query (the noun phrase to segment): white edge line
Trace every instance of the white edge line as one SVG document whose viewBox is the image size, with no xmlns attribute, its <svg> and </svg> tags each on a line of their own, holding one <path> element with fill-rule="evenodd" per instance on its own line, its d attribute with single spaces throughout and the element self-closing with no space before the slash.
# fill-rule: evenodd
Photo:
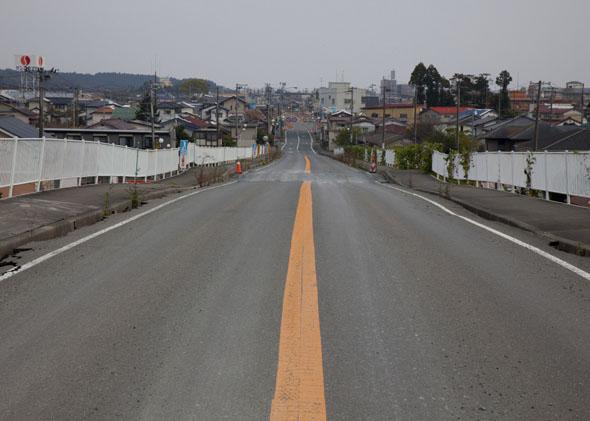
<svg viewBox="0 0 590 421">
<path fill-rule="evenodd" d="M 298 131 L 297 133 L 297 151 L 299 151 L 300 140 L 299 133 Z"/>
<path fill-rule="evenodd" d="M 318 154 L 317 153 L 314 148 L 313 145 L 314 141 L 313 143 L 313 138 L 309 130 L 310 129 L 306 129 L 310 138 L 310 144 L 311 150 L 312 150 L 314 154 Z"/>
<path fill-rule="evenodd" d="M 133 216 L 125 220 L 91 234 L 66 245 L 51 252 L 39 257 L 16 268 L 11 269 L 0 276 L 0 282 L 1 282 L 38 265 L 54 257 L 104 234 L 108 232 L 121 227 L 140 218 L 157 211 L 169 205 L 184 199 L 203 192 L 231 185 L 237 183 L 238 180 L 215 186 L 189 193 L 156 206 L 148 210 Z"/>
<path fill-rule="evenodd" d="M 285 130 L 285 137 L 284 142 L 281 148 L 282 151 L 287 145 L 287 130 Z"/>
<path fill-rule="evenodd" d="M 439 203 L 435 201 L 418 194 L 389 185 L 385 185 L 381 183 L 375 182 L 378 184 L 403 193 L 417 197 L 432 204 L 447 213 L 494 234 L 511 242 L 529 250 L 572 272 L 589 281 L 590 281 L 590 273 L 587 272 L 543 250 L 493 228 L 487 226 L 470 218 L 457 214 Z"/>
</svg>

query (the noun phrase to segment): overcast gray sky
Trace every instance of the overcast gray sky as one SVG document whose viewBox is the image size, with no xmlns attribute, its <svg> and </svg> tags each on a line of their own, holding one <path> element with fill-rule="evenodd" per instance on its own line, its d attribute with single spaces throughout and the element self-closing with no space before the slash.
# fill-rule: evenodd
<svg viewBox="0 0 590 421">
<path fill-rule="evenodd" d="M 286 81 L 288 85 L 311 88 L 339 77 L 363 88 L 377 82 L 393 68 L 397 69 L 398 81 L 406 82 L 413 67 L 419 61 L 434 64 L 442 74 L 487 72 L 495 75 L 505 67 L 522 86 L 530 80 L 551 81 L 560 85 L 570 80 L 581 80 L 590 86 L 590 49 L 588 45 L 590 14 L 590 0 L 423 0 L 419 1 L 405 0 L 224 0 L 105 0 L 97 1 L 75 0 L 0 0 L 2 21 L 0 25 L 0 67 L 14 67 L 14 53 L 44 54 L 48 64 L 63 71 L 91 72 L 108 71 L 152 73 L 156 55 L 159 75 L 179 77 L 205 77 L 228 86 L 240 82 L 255 87 Z"/>
</svg>

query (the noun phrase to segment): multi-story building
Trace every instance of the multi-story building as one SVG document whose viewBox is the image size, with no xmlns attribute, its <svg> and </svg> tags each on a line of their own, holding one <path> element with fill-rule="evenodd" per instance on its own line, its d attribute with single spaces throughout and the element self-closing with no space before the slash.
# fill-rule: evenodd
<svg viewBox="0 0 590 421">
<path fill-rule="evenodd" d="M 351 87 L 350 82 L 329 82 L 328 87 L 320 87 L 318 90 L 320 107 L 327 112 L 334 113 L 341 110 L 351 111 L 351 104 L 355 114 L 361 113 L 362 105 L 361 98 L 366 96 L 366 90 L 361 88 Z"/>
</svg>

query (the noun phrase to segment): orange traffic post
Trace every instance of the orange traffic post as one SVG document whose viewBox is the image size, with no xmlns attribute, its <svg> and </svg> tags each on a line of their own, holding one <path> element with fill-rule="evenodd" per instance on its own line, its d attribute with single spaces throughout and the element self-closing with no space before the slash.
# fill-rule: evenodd
<svg viewBox="0 0 590 421">
<path fill-rule="evenodd" d="M 239 160 L 237 161 L 236 162 L 236 166 L 235 170 L 236 174 L 241 175 L 242 173 L 241 164 Z"/>
</svg>

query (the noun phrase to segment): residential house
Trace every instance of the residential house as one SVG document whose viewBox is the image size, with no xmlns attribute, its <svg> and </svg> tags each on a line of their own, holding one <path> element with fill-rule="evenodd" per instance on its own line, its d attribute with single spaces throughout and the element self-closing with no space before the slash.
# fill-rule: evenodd
<svg viewBox="0 0 590 421">
<path fill-rule="evenodd" d="M 366 144 L 382 147 L 382 146 L 389 147 L 395 145 L 404 145 L 412 143 L 414 141 L 407 138 L 408 125 L 394 120 L 386 120 L 385 125 L 385 133 L 383 133 L 382 122 L 378 122 L 374 131 L 366 135 L 364 139 Z"/>
<path fill-rule="evenodd" d="M 172 102 L 162 102 L 157 104 L 158 119 L 161 121 L 166 121 L 171 119 L 175 117 L 177 111 L 180 107 L 176 103 Z"/>
<path fill-rule="evenodd" d="M 204 120 L 187 113 L 185 114 L 178 115 L 173 119 L 161 123 L 162 127 L 169 130 L 175 130 L 177 127 L 181 126 L 188 135 L 190 139 L 200 146 L 221 146 L 221 139 L 224 134 L 229 132 L 225 128 L 221 127 L 218 140 L 218 132 L 215 124 Z"/>
<path fill-rule="evenodd" d="M 16 117 L 10 116 L 0 116 L 0 138 L 39 138 L 39 129 L 34 127 L 27 123 Z"/>
<path fill-rule="evenodd" d="M 45 132 L 57 138 L 64 138 L 77 140 L 98 141 L 106 143 L 112 143 L 125 146 L 142 148 L 142 149 L 155 147 L 152 138 L 151 127 L 138 128 L 134 125 L 128 122 L 118 119 L 105 119 L 95 124 L 85 128 L 46 128 Z M 154 132 L 155 139 L 163 138 L 165 145 L 176 146 L 175 130 L 164 130 L 158 127 Z"/>
<path fill-rule="evenodd" d="M 112 105 L 107 105 L 97 109 L 90 115 L 90 119 L 88 122 L 89 125 L 93 125 L 98 123 L 103 120 L 111 119 L 115 107 Z"/>
<path fill-rule="evenodd" d="M 242 115 L 248 107 L 248 104 L 243 98 L 234 96 L 229 97 L 222 99 L 219 103 L 220 107 L 227 109 L 230 115 L 235 114 Z"/>
<path fill-rule="evenodd" d="M 496 111 L 491 109 L 469 109 L 459 114 L 459 131 L 474 137 L 478 137 L 488 132 L 496 123 L 498 119 L 498 115 Z M 454 129 L 456 128 L 456 114 L 454 120 L 451 124 L 444 126 L 445 131 L 450 127 Z"/>
<path fill-rule="evenodd" d="M 533 106 L 533 101 L 525 88 L 517 90 L 509 90 L 508 92 L 511 108 L 520 114 L 527 113 L 531 111 Z"/>
<path fill-rule="evenodd" d="M 221 122 L 225 120 L 229 115 L 229 109 L 225 108 L 221 106 L 217 107 L 214 103 L 213 105 L 209 105 L 205 107 L 200 110 L 200 118 L 209 121 L 217 121 L 217 112 L 219 112 L 219 121 Z"/>
<path fill-rule="evenodd" d="M 344 110 L 341 110 L 337 112 L 332 114 L 327 117 L 326 134 L 327 135 L 322 138 L 327 139 L 328 143 L 328 150 L 333 151 L 337 146 L 335 141 L 340 131 L 349 127 L 351 119 L 351 113 Z"/>
<path fill-rule="evenodd" d="M 422 112 L 419 116 L 420 122 L 434 125 L 439 130 L 443 131 L 449 128 L 456 125 L 457 111 L 459 112 L 459 118 L 464 113 L 465 113 L 474 109 L 471 107 L 459 107 L 459 109 L 454 106 L 438 106 L 434 107 L 430 107 Z"/>
<path fill-rule="evenodd" d="M 362 108 L 361 112 L 368 117 L 375 119 L 382 119 L 385 111 L 385 118 L 392 118 L 405 123 L 413 123 L 414 117 L 414 111 L 420 114 L 424 108 L 421 104 L 415 107 L 410 103 L 400 103 L 398 104 L 388 104 L 377 106 L 373 106 Z"/>
<path fill-rule="evenodd" d="M 520 116 L 498 124 L 496 129 L 485 135 L 486 150 L 490 151 L 519 151 L 534 150 L 535 146 L 535 119 L 529 116 Z M 573 126 L 554 126 L 541 120 L 538 125 L 538 131 L 537 150 L 590 150 L 590 129 Z"/>
<path fill-rule="evenodd" d="M 574 109 L 574 106 L 568 103 L 569 104 L 541 104 L 539 109 L 540 117 L 543 120 L 551 124 L 556 125 L 564 121 L 565 120 L 570 119 L 576 122 L 581 125 L 582 123 L 582 113 L 579 111 Z"/>
<path fill-rule="evenodd" d="M 38 119 L 37 114 L 34 113 L 27 108 L 20 106 L 15 103 L 4 102 L 0 102 L 0 117 L 13 117 L 18 119 L 27 124 L 36 124 Z"/>
<path fill-rule="evenodd" d="M 139 108 L 135 106 L 126 105 L 119 107 L 115 107 L 111 116 L 111 118 L 115 119 L 119 119 L 127 121 L 135 120 L 137 113 L 138 109 Z"/>
</svg>

